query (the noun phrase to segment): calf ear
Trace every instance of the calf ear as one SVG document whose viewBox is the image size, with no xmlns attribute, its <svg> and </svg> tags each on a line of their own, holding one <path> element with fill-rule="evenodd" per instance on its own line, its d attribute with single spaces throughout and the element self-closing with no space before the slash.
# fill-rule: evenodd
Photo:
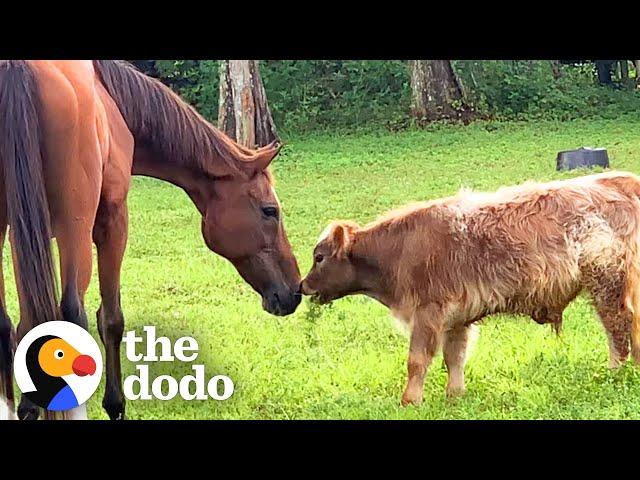
<svg viewBox="0 0 640 480">
<path fill-rule="evenodd" d="M 358 227 L 357 224 L 350 222 L 342 222 L 336 224 L 333 229 L 332 236 L 332 242 L 334 246 L 334 253 L 337 258 L 345 258 L 349 255 L 354 234 Z"/>
</svg>

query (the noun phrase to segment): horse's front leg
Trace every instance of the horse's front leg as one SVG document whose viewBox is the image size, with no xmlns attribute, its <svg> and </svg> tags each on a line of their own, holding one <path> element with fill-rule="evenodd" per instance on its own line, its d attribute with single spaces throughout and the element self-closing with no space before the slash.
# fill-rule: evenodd
<svg viewBox="0 0 640 480">
<path fill-rule="evenodd" d="M 120 353 L 120 348 L 124 327 L 124 318 L 120 302 L 120 278 L 121 266 L 126 246 L 128 226 L 128 215 L 126 201 L 111 203 L 103 200 L 99 206 L 93 236 L 97 249 L 101 304 L 97 313 L 98 329 L 106 351 L 106 387 L 102 404 L 111 419 L 124 419 L 125 409 L 125 400 L 122 389 Z"/>
</svg>

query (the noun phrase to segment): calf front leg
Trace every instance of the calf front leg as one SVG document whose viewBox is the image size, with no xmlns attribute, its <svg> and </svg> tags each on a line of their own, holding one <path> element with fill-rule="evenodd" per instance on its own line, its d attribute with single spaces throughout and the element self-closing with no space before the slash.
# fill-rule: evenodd
<svg viewBox="0 0 640 480">
<path fill-rule="evenodd" d="M 401 400 L 402 405 L 406 406 L 410 404 L 419 405 L 423 400 L 424 377 L 440 343 L 442 334 L 443 316 L 441 308 L 436 306 L 428 306 L 417 310 L 414 314 L 408 362 L 408 376 L 407 385 Z"/>
</svg>

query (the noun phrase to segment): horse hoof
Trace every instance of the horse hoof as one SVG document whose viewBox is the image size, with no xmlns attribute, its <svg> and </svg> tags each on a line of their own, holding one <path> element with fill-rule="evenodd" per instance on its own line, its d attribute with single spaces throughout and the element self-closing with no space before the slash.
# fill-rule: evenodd
<svg viewBox="0 0 640 480">
<path fill-rule="evenodd" d="M 114 400 L 106 399 L 103 403 L 103 407 L 111 420 L 125 420 L 125 403 L 121 400 Z"/>
<path fill-rule="evenodd" d="M 125 414 L 124 410 L 118 411 L 114 410 L 112 411 L 107 411 L 107 413 L 111 421 L 112 420 L 118 421 L 121 420 L 126 420 Z"/>
<path fill-rule="evenodd" d="M 17 413 L 19 420 L 36 420 L 39 418 L 40 410 L 37 406 L 25 405 L 21 403 L 18 408 Z"/>
<path fill-rule="evenodd" d="M 110 419 L 111 420 L 116 420 L 114 421 L 122 420 L 126 420 L 124 407 L 123 405 L 118 408 L 111 408 L 107 409 L 105 406 L 105 409 Z"/>
</svg>

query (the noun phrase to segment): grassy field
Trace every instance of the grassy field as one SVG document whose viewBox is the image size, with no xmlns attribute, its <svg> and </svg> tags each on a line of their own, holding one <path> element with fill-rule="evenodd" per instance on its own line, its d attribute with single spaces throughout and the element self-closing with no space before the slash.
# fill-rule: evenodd
<svg viewBox="0 0 640 480">
<path fill-rule="evenodd" d="M 421 407 L 400 408 L 399 401 L 404 386 L 408 340 L 395 326 L 386 309 L 367 297 L 350 297 L 324 307 L 312 306 L 306 299 L 293 316 L 274 318 L 261 310 L 259 299 L 226 261 L 210 252 L 201 240 L 199 215 L 181 190 L 155 180 L 136 178 L 130 197 L 131 229 L 122 282 L 123 304 L 128 329 L 141 330 L 143 325 L 156 325 L 159 333 L 175 339 L 186 334 L 196 337 L 202 350 L 196 363 L 205 363 L 208 375 L 225 374 L 235 380 L 236 392 L 229 401 L 129 401 L 126 412 L 131 419 L 607 419 L 640 418 L 640 369 L 628 364 L 613 372 L 607 368 L 607 341 L 589 301 L 581 297 L 565 311 L 564 334 L 558 339 L 548 326 L 540 326 L 525 317 L 497 316 L 486 319 L 480 327 L 480 337 L 466 367 L 468 393 L 458 400 L 445 399 L 446 371 L 440 354 L 434 361 L 425 382 L 425 401 Z M 288 233 L 304 275 L 309 270 L 314 241 L 329 220 L 341 217 L 366 223 L 384 211 L 407 202 L 450 195 L 462 187 L 489 189 L 530 179 L 545 180 L 585 173 L 556 174 L 555 157 L 557 151 L 587 145 L 608 147 L 613 168 L 640 173 L 640 119 L 632 118 L 571 123 L 473 124 L 466 127 L 440 126 L 425 130 L 297 137 L 286 138 L 287 146 L 274 165 Z M 96 274 L 86 300 L 91 332 L 98 338 L 94 313 L 99 303 Z M 188 373 L 188 366 L 152 364 L 152 376 L 168 372 L 176 376 Z M 90 418 L 105 418 L 99 390 L 89 403 Z M 8 281 L 9 311 L 17 319 L 14 283 Z M 134 367 L 123 357 L 124 376 L 133 373 Z"/>
</svg>

